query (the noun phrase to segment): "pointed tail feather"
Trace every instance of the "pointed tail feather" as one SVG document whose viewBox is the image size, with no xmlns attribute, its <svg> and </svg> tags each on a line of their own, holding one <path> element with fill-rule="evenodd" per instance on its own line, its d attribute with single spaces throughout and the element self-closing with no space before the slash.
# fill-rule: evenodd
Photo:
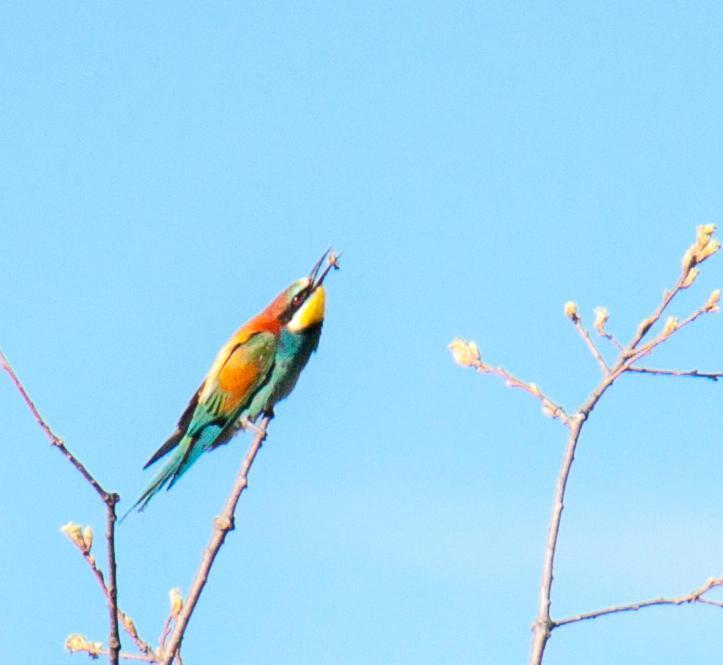
<svg viewBox="0 0 723 665">
<path fill-rule="evenodd" d="M 226 436 L 226 430 L 230 431 L 229 436 L 234 433 L 233 420 L 223 422 L 211 422 L 192 435 L 179 436 L 175 433 L 169 439 L 150 460 L 149 464 L 164 455 L 170 450 L 174 450 L 164 467 L 160 470 L 140 497 L 123 516 L 119 521 L 123 520 L 131 512 L 136 509 L 143 511 L 148 502 L 165 486 L 169 490 L 177 481 L 204 452 L 220 437 Z"/>
<path fill-rule="evenodd" d="M 144 465 L 142 469 L 146 469 L 176 447 L 184 437 L 185 430 L 177 429 L 149 459 Z"/>
<path fill-rule="evenodd" d="M 184 473 L 201 452 L 192 455 L 196 442 L 194 438 L 185 437 L 176 445 L 178 446 L 165 465 L 154 478 L 138 499 L 120 519 L 119 522 L 124 520 L 130 513 L 137 509 L 142 512 L 149 502 L 166 484 L 169 488 Z"/>
</svg>

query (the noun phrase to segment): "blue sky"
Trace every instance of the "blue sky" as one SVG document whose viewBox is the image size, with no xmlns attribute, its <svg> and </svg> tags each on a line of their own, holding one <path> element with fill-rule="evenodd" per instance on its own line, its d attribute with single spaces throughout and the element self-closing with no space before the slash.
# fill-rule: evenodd
<svg viewBox="0 0 723 665">
<path fill-rule="evenodd" d="M 596 304 L 610 307 L 612 329 L 625 339 L 673 281 L 696 225 L 722 220 L 723 11 L 717 3 L 137 3 L 24 3 L 7 4 L 2 18 L 0 130 L 0 343 L 52 425 L 104 484 L 120 492 L 126 507 L 151 477 L 140 466 L 167 436 L 220 346 L 232 331 L 308 268 L 330 243 L 344 252 L 343 269 L 329 278 L 327 320 L 321 345 L 292 397 L 280 407 L 239 508 L 237 528 L 223 550 L 184 645 L 186 663 L 408 665 L 517 663 L 527 658 L 549 510 L 565 432 L 527 397 L 453 365 L 445 346 L 455 334 L 477 339 L 485 358 L 531 380 L 572 409 L 596 383 L 598 368 L 562 314 L 562 303 L 574 298 L 589 321 Z M 557 617 L 619 602 L 687 592 L 723 569 L 723 489 L 720 484 L 723 387 L 709 382 L 630 377 L 615 386 L 588 423 L 573 472 L 561 537 L 552 611 Z M 103 511 L 89 488 L 47 444 L 7 379 L 0 381 L 0 411 L 5 443 L 1 479 L 0 658 L 3 663 L 66 662 L 61 643 L 71 631 L 106 640 L 106 613 L 94 580 L 57 528 L 70 519 L 102 529 Z M 118 529 L 120 600 L 149 641 L 159 635 L 171 586 L 187 587 L 249 441 L 242 437 L 204 459 L 175 487 Z M 562 629 L 551 638 L 546 664 L 617 663 L 718 663 L 723 613 L 711 607 L 659 608 Z M 706 317 L 662 349 L 655 365 L 722 370 L 721 318 Z M 684 316 L 723 283 L 723 262 L 717 256 L 671 312 Z"/>
</svg>

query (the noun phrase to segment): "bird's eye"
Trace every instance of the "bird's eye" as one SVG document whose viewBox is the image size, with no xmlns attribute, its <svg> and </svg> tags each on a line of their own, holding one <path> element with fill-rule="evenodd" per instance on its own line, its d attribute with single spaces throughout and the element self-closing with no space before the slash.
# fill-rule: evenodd
<svg viewBox="0 0 723 665">
<path fill-rule="evenodd" d="M 292 305 L 294 306 L 298 306 L 302 301 L 303 296 L 303 292 L 300 292 L 293 297 L 292 301 Z"/>
</svg>

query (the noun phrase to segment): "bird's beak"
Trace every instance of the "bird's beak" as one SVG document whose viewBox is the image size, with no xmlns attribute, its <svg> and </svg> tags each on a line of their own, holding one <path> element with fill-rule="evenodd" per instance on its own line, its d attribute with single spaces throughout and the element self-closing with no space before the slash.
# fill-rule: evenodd
<svg viewBox="0 0 723 665">
<path fill-rule="evenodd" d="M 330 247 L 322 256 L 313 268 L 309 276 L 312 286 L 312 292 L 322 285 L 325 278 L 332 268 L 339 269 L 338 260 L 341 254 L 334 253 Z M 327 265 L 319 276 L 322 264 L 326 260 L 328 261 Z"/>
<path fill-rule="evenodd" d="M 309 282 L 311 285 L 315 285 L 316 280 L 322 265 L 331 250 L 331 247 L 325 251 L 320 258 L 314 265 L 312 269 L 309 274 Z"/>
</svg>

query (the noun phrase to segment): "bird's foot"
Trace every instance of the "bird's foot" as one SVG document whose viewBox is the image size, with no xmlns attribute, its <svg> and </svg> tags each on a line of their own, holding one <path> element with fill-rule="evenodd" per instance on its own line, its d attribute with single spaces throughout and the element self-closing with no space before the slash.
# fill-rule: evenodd
<svg viewBox="0 0 723 665">
<path fill-rule="evenodd" d="M 258 434 L 262 433 L 262 429 L 254 423 L 249 417 L 244 417 L 239 420 L 241 427 L 245 430 L 250 430 Z"/>
</svg>

